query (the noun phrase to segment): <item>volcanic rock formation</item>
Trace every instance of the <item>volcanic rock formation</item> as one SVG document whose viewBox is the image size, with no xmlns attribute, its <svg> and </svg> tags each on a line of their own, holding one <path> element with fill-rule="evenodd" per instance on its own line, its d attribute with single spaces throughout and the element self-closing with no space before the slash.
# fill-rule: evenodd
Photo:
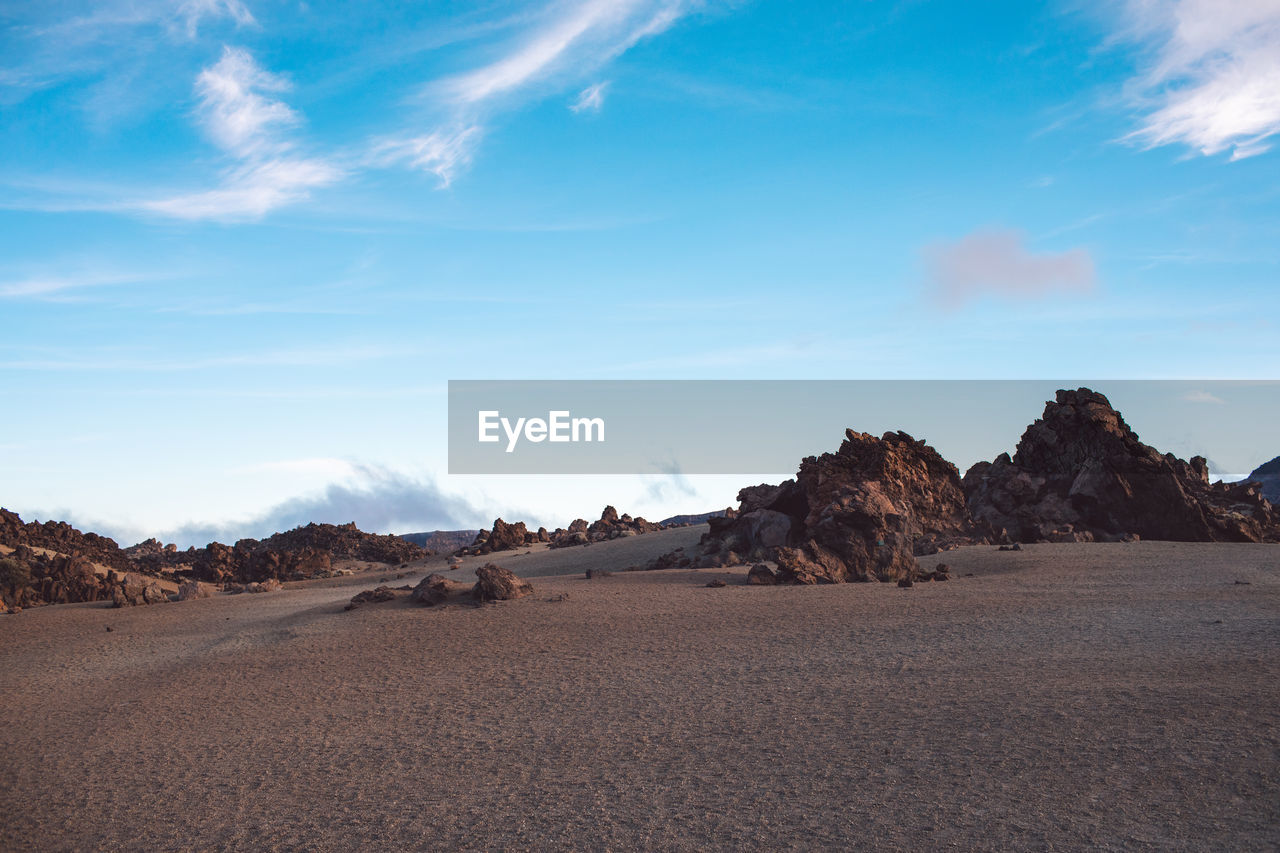
<svg viewBox="0 0 1280 853">
<path fill-rule="evenodd" d="M 1013 541 L 1115 541 L 1135 538 L 1164 540 L 1261 542 L 1280 540 L 1280 519 L 1255 484 L 1210 484 L 1206 460 L 1198 455 L 1188 462 L 1144 444 L 1102 394 L 1085 388 L 1058 391 L 1055 400 L 1046 404 L 1044 415 L 1026 429 L 1012 458 L 1008 454 L 972 466 L 963 479 L 966 497 L 974 519 L 1004 529 Z"/>
<path fill-rule="evenodd" d="M 967 511 L 958 470 L 931 447 L 902 432 L 888 432 L 881 438 L 849 430 L 838 452 L 803 459 L 796 478 L 776 486 L 764 485 L 745 488 L 738 493 L 740 508 L 728 517 L 710 519 L 711 529 L 700 544 L 696 564 L 703 567 L 732 565 L 748 561 L 775 560 L 778 582 L 807 584 L 909 578 L 920 574 L 913 556 L 989 539 L 987 529 L 973 523 Z M 685 561 L 682 556 L 666 555 L 655 565 L 679 565 Z M 765 573 L 755 570 L 757 583 L 768 582 Z"/>
</svg>

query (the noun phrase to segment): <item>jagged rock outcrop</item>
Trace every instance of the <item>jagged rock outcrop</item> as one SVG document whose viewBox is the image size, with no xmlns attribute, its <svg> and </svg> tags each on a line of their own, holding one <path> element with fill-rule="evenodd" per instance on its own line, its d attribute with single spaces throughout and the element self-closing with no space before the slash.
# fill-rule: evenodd
<svg viewBox="0 0 1280 853">
<path fill-rule="evenodd" d="M 26 545 L 18 545 L 12 554 L 0 558 L 0 608 L 13 610 L 49 604 L 110 601 L 128 577 L 141 578 L 109 570 L 102 572 L 83 556 L 78 555 L 41 553 Z M 144 579 L 137 587 L 139 603 L 153 603 L 141 600 L 141 594 L 149 582 Z M 163 600 L 153 594 L 152 600 Z"/>
<path fill-rule="evenodd" d="M 1026 429 L 1013 456 L 1002 454 L 993 461 L 976 463 L 963 478 L 966 497 L 973 518 L 1005 531 L 1013 541 L 1115 541 L 1136 538 L 1161 540 L 1263 542 L 1280 540 L 1280 518 L 1255 483 L 1210 484 L 1207 461 L 1198 455 L 1187 462 L 1142 443 L 1105 396 L 1086 388 L 1058 391 L 1055 400 L 1047 403 L 1043 416 Z"/>
<path fill-rule="evenodd" d="M 497 552 L 522 549 L 535 544 L 546 544 L 552 548 L 570 547 L 647 533 L 662 529 L 661 525 L 625 514 L 619 515 L 614 507 L 606 506 L 599 520 L 590 524 L 584 519 L 576 519 L 567 527 L 550 532 L 543 526 L 531 533 L 523 521 L 512 524 L 496 518 L 491 530 L 480 530 L 471 544 L 456 551 L 455 556 L 482 556 Z"/>
<path fill-rule="evenodd" d="M 14 549 L 19 545 L 45 549 L 70 556 L 78 556 L 95 563 L 123 571 L 132 570 L 133 564 L 113 539 L 91 532 L 83 533 L 65 522 L 53 521 L 24 523 L 16 513 L 0 508 L 0 544 Z"/>
<path fill-rule="evenodd" d="M 1278 456 L 1258 467 L 1246 478 L 1244 482 L 1254 482 L 1260 485 L 1261 494 L 1274 505 L 1280 503 L 1280 456 Z"/>
<path fill-rule="evenodd" d="M 250 583 L 268 580 L 301 580 L 332 575 L 332 560 L 341 558 L 396 564 L 423 558 L 427 553 L 417 545 L 395 536 L 365 533 L 352 524 L 338 525 L 312 523 L 289 531 L 275 534 L 263 540 L 243 539 L 230 546 L 214 542 L 201 549 L 190 549 L 167 556 L 170 565 L 188 566 L 196 578 L 213 583 Z"/>
<path fill-rule="evenodd" d="M 990 531 L 970 520 L 957 469 L 928 445 L 902 432 L 887 433 L 881 438 L 849 430 L 838 451 L 803 460 L 796 478 L 777 485 L 762 484 L 740 490 L 738 510 L 729 517 L 714 518 L 693 562 L 700 567 L 726 566 L 747 561 L 774 560 L 777 582 L 803 584 L 896 579 L 920 573 L 913 556 L 989 539 Z M 681 565 L 686 558 L 669 554 L 654 565 Z M 768 582 L 766 574 L 753 568 L 757 583 Z"/>
<path fill-rule="evenodd" d="M 496 552 L 522 549 L 538 541 L 538 535 L 531 533 L 524 522 L 508 523 L 501 518 L 496 518 L 491 529 L 478 531 L 472 544 L 455 552 L 455 556 L 468 556 L 485 555 Z"/>
<path fill-rule="evenodd" d="M 628 514 L 620 515 L 613 506 L 606 506 L 599 520 L 589 524 L 583 519 L 576 519 L 566 530 L 558 530 L 549 535 L 549 548 L 568 547 L 606 541 L 648 533 L 662 529 L 661 525 L 648 521 L 641 517 L 633 517 Z"/>
</svg>

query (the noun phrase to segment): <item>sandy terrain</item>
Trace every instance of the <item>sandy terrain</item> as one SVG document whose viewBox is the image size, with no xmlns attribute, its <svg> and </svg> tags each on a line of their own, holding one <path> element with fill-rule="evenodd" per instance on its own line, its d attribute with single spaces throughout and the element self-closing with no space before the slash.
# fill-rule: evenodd
<svg viewBox="0 0 1280 853">
<path fill-rule="evenodd" d="M 1015 554 L 976 547 L 945 555 L 956 580 L 904 589 L 878 584 L 806 588 L 704 588 L 708 579 L 742 573 L 714 570 L 539 578 L 534 597 L 481 608 L 421 609 L 400 602 L 341 610 L 353 591 L 375 585 L 369 576 L 278 591 L 114 611 L 95 604 L 39 608 L 0 619 L 0 847 L 6 850 L 535 848 L 549 845 L 592 849 L 837 848 L 1275 849 L 1280 842 L 1280 547 L 1143 543 L 1128 545 L 1039 545 Z M 530 576 L 556 559 L 571 567 L 630 565 L 613 544 L 522 558 Z"/>
</svg>

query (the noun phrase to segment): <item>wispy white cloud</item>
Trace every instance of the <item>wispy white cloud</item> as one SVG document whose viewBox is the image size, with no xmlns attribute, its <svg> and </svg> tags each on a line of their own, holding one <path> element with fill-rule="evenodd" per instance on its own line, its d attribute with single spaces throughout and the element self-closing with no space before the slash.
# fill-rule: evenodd
<svg viewBox="0 0 1280 853">
<path fill-rule="evenodd" d="M 1093 260 L 1087 251 L 1079 248 L 1060 253 L 1033 253 L 1026 248 L 1024 234 L 1009 230 L 979 230 L 954 242 L 931 245 L 924 250 L 930 289 L 934 298 L 945 308 L 956 308 L 985 294 L 1017 298 L 1040 298 L 1054 292 L 1087 293 L 1095 288 L 1096 276 Z"/>
<path fill-rule="evenodd" d="M 0 299 L 24 299 L 46 301 L 64 300 L 72 292 L 91 288 L 134 283 L 150 277 L 125 274 L 95 272 L 71 275 L 50 275 L 32 276 L 4 282 L 0 282 Z"/>
<path fill-rule="evenodd" d="M 385 166 L 397 164 L 404 164 L 436 175 L 442 187 L 448 187 L 456 174 L 470 164 L 473 148 L 483 134 L 483 129 L 476 125 L 452 129 L 440 130 L 418 137 L 383 140 L 375 144 L 370 159 L 375 164 Z"/>
<path fill-rule="evenodd" d="M 230 220 L 262 218 L 272 210 L 307 198 L 311 190 L 334 183 L 343 176 L 343 170 L 330 160 L 296 154 L 294 142 L 280 133 L 301 123 L 297 113 L 274 95 L 288 91 L 292 86 L 286 78 L 263 69 L 246 50 L 226 46 L 218 62 L 200 72 L 194 85 L 200 103 L 199 120 L 214 143 L 241 162 L 225 171 L 221 186 L 214 189 L 143 200 L 129 205 L 138 210 L 187 220 Z"/>
<path fill-rule="evenodd" d="M 1133 96 L 1146 113 L 1139 128 L 1125 138 L 1149 148 L 1171 144 L 1184 144 L 1208 156 L 1231 150 L 1232 161 L 1267 152 L 1280 129 L 1280 0 L 1129 0 L 1122 39 L 1147 46 L 1147 64 L 1132 85 Z"/>
<path fill-rule="evenodd" d="M 186 220 L 226 220 L 259 219 L 278 208 L 306 199 L 312 189 L 329 185 L 342 178 L 343 171 L 327 161 L 316 159 L 282 157 L 235 168 L 226 175 L 222 186 L 215 189 L 140 201 L 131 205 L 134 209 Z"/>
<path fill-rule="evenodd" d="M 1201 390 L 1188 392 L 1180 397 L 1181 401 L 1200 404 L 1207 404 L 1224 405 L 1225 401 L 1221 398 L 1211 393 Z"/>
<path fill-rule="evenodd" d="M 287 79 L 262 69 L 246 50 L 226 46 L 220 60 L 197 75 L 195 87 L 201 106 L 201 120 L 214 142 L 231 153 L 244 157 L 259 155 L 264 149 L 281 147 L 276 135 L 277 129 L 298 125 L 299 117 L 288 105 L 267 94 L 286 92 L 292 87 Z"/>
<path fill-rule="evenodd" d="M 409 134 L 375 143 L 375 153 L 401 152 L 400 160 L 436 175 L 444 187 L 471 161 L 484 128 L 497 112 L 525 100 L 578 85 L 642 40 L 661 33 L 702 4 L 702 0 L 577 0 L 553 3 L 501 49 L 498 58 L 429 83 L 422 91 L 427 103 L 443 115 L 426 134 Z M 598 83 L 583 90 L 572 108 L 576 111 L 600 109 L 606 84 Z"/>
<path fill-rule="evenodd" d="M 609 84 L 606 81 L 594 84 L 581 91 L 575 100 L 570 106 L 570 110 L 576 113 L 589 112 L 600 112 L 604 102 L 604 94 Z"/>
<path fill-rule="evenodd" d="M 177 8 L 177 17 L 183 21 L 186 34 L 190 38 L 195 38 L 202 19 L 209 18 L 227 17 L 234 21 L 237 26 L 251 26 L 257 23 L 247 6 L 239 0 L 187 0 Z"/>
</svg>

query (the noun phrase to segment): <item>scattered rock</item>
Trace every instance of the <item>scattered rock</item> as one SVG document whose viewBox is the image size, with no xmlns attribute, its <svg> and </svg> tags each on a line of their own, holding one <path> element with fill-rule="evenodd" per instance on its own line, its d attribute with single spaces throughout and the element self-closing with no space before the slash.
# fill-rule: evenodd
<svg viewBox="0 0 1280 853">
<path fill-rule="evenodd" d="M 596 569 L 588 569 L 585 573 L 586 579 L 595 579 L 611 577 L 612 573 L 606 570 Z"/>
<path fill-rule="evenodd" d="M 901 588 L 909 588 L 913 586 L 913 580 L 909 577 L 900 577 L 897 582 L 897 586 Z"/>
<path fill-rule="evenodd" d="M 471 587 L 466 584 L 449 579 L 437 573 L 432 573 L 425 578 L 411 591 L 410 600 L 428 607 L 444 603 L 454 600 L 459 600 L 465 595 L 469 595 Z"/>
<path fill-rule="evenodd" d="M 363 604 L 384 602 L 393 600 L 398 597 L 398 591 L 386 586 L 380 586 L 374 589 L 363 591 L 354 596 L 344 608 L 349 611 Z"/>
<path fill-rule="evenodd" d="M 475 600 L 484 602 L 517 599 L 532 593 L 533 587 L 505 568 L 489 563 L 476 570 L 478 580 L 472 590 L 472 596 Z"/>
<path fill-rule="evenodd" d="M 768 566 L 762 563 L 756 563 L 749 571 L 747 577 L 747 584 L 752 585 L 776 585 L 778 582 L 778 578 Z"/>
<path fill-rule="evenodd" d="M 710 581 L 706 584 L 706 587 L 711 588 L 721 588 L 727 586 L 727 582 L 722 579 L 717 578 Z"/>
</svg>

